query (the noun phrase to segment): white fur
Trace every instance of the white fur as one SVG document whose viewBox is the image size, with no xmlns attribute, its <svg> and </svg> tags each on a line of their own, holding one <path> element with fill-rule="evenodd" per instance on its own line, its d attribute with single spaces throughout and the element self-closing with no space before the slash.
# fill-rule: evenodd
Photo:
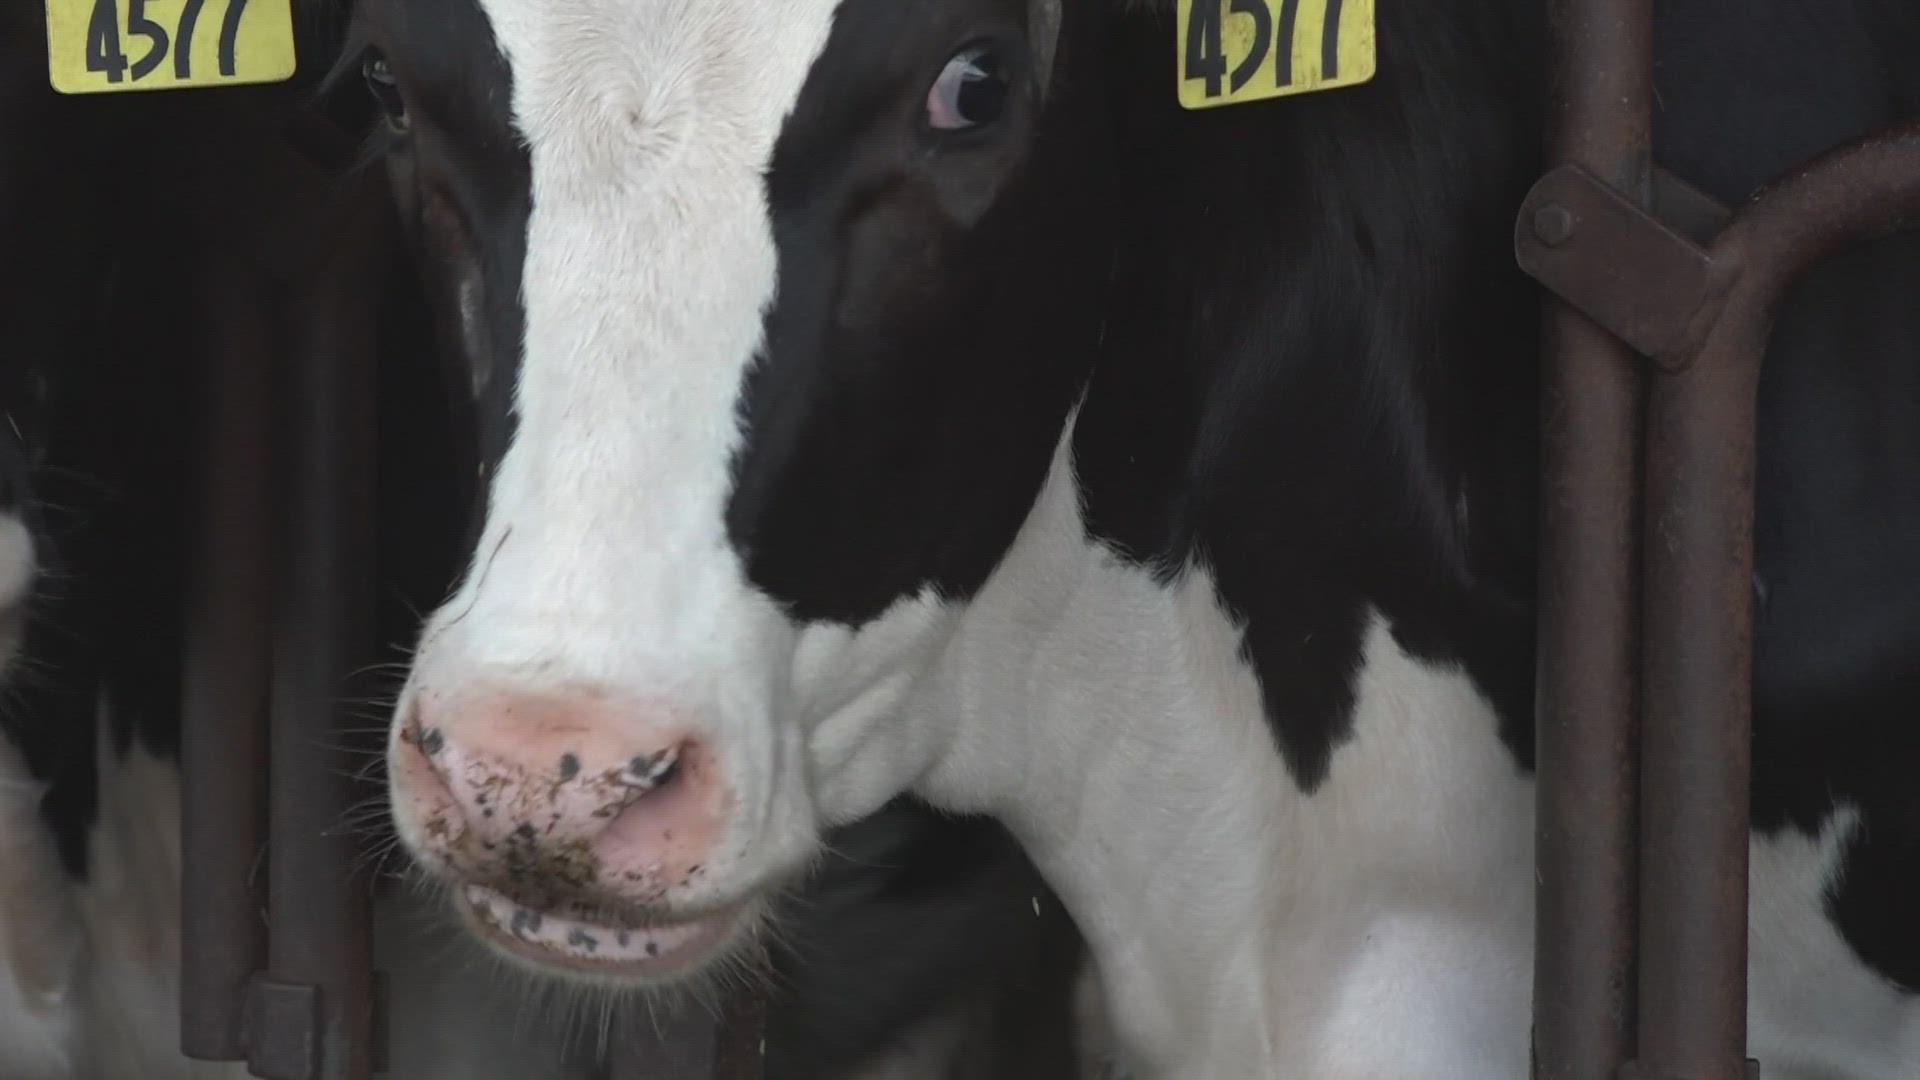
<svg viewBox="0 0 1920 1080">
<path fill-rule="evenodd" d="M 1750 947 L 1752 970 L 1749 1011 L 1752 1047 L 1768 1080 L 1827 1080 L 1831 1078 L 1920 1076 L 1920 1006 L 1863 966 L 1822 911 L 1822 893 L 1837 871 L 1844 842 L 1861 826 L 1858 813 L 1845 809 L 1831 818 L 1817 840 L 1790 834 L 1777 839 L 1756 841 L 1751 847 Z"/>
<path fill-rule="evenodd" d="M 1206 1080 L 1256 1076 L 1345 1080 L 1462 1080 L 1525 1073 L 1532 940 L 1532 789 L 1498 741 L 1495 715 L 1461 672 L 1409 659 L 1376 620 L 1360 671 L 1354 741 L 1336 754 L 1327 784 L 1306 797 L 1286 778 L 1261 716 L 1255 683 L 1204 571 L 1166 590 L 1086 541 L 1065 456 L 1000 575 L 972 607 L 938 677 L 902 710 L 964 734 L 943 750 L 926 790 L 946 804 L 995 811 L 1010 821 L 1092 941 L 1130 1077 Z M 1844 822 L 1817 842 L 1788 839 L 1753 844 L 1753 1045 L 1773 1076 L 1896 1080 L 1920 1069 L 1920 1005 L 1862 968 L 1823 914 L 1821 889 L 1832 873 Z"/>
<path fill-rule="evenodd" d="M 783 119 L 825 38 L 836 0 L 482 0 L 514 75 L 513 111 L 532 152 L 532 200 L 524 278 L 527 357 L 517 388 L 518 429 L 494 483 L 477 572 L 427 629 L 407 698 L 485 684 L 594 683 L 631 690 L 643 706 L 677 711 L 725 752 L 720 768 L 743 803 L 725 850 L 708 861 L 700 901 L 800 863 L 815 849 L 815 816 L 806 796 L 796 737 L 768 738 L 772 705 L 788 697 L 784 669 L 794 643 L 778 607 L 750 589 L 723 532 L 729 454 L 739 438 L 733 403 L 761 335 L 760 313 L 773 295 L 776 256 L 760 176 Z"/>
<path fill-rule="evenodd" d="M 21 758 L 4 738 L 0 738 L 0 1061 L 7 1063 L 4 1075 L 25 1080 L 49 1080 L 70 1075 L 80 934 L 66 886 L 68 882 L 36 805 L 44 787 L 31 779 Z"/>
<path fill-rule="evenodd" d="M 1008 820 L 1072 910 L 1095 951 L 1133 1077 L 1476 1077 L 1507 1061 L 1524 1068 L 1530 927 L 1530 788 L 1497 739 L 1493 715 L 1462 675 L 1409 661 L 1377 621 L 1367 641 L 1353 742 L 1336 755 L 1328 782 L 1308 797 L 1285 774 L 1262 712 L 1257 686 L 1203 569 L 1168 589 L 1085 541 L 1065 456 L 1002 572 L 974 605 L 926 704 L 961 735 L 932 774 L 927 791 L 944 802 L 996 812 Z"/>
<path fill-rule="evenodd" d="M 794 630 L 747 584 L 722 528 L 737 394 L 774 288 L 775 256 L 760 178 L 780 125 L 826 35 L 833 0 L 483 0 L 515 76 L 514 112 L 534 163 L 518 434 L 497 478 L 473 576 L 428 626 L 408 695 L 503 683 L 539 690 L 584 680 L 682 710 L 718 748 L 741 809 L 697 904 L 765 884 L 805 855 L 819 826 L 855 819 L 911 788 L 950 808 L 995 812 L 1016 831 L 1091 940 L 1129 1073 L 1138 1080 L 1462 1080 L 1525 1075 L 1531 929 L 1532 788 L 1498 740 L 1494 714 L 1461 671 L 1408 658 L 1376 617 L 1366 639 L 1353 740 L 1336 754 L 1328 782 L 1309 797 L 1292 784 L 1273 745 L 1255 682 L 1203 566 L 1166 588 L 1086 540 L 1065 439 L 1038 507 L 987 589 L 963 609 L 911 598 L 863 630 Z M 1832 861 L 1828 842 L 1756 844 L 1756 1045 L 1795 1060 L 1846 1063 L 1849 1080 L 1912 1080 L 1919 1013 L 1848 960 L 1819 911 L 1818 888 Z"/>
<path fill-rule="evenodd" d="M 37 567 L 35 546 L 31 533 L 17 513 L 0 512 L 0 609 L 18 609 L 26 599 L 35 580 Z"/>
</svg>

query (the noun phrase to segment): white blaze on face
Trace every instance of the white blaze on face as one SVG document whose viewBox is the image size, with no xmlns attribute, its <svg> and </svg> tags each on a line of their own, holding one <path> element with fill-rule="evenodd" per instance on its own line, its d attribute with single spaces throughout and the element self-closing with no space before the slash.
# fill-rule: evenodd
<svg viewBox="0 0 1920 1080">
<path fill-rule="evenodd" d="M 776 732 L 769 719 L 789 667 L 794 634 L 774 602 L 752 590 L 724 529 L 730 458 L 740 438 L 737 400 L 775 291 L 776 253 L 763 180 L 778 134 L 827 38 L 837 0 L 480 0 L 513 77 L 512 112 L 530 153 L 532 184 L 523 291 L 526 333 L 516 388 L 517 428 L 491 488 L 488 518 L 467 582 L 427 626 L 409 692 L 460 692 L 480 684 L 533 691 L 594 683 L 683 714 L 695 734 L 711 740 L 749 819 L 799 798 L 796 735 Z"/>
</svg>

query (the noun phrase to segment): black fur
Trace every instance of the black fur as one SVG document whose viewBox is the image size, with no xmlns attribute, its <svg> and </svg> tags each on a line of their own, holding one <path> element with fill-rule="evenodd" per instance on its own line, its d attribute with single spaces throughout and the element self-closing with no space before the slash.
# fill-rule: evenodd
<svg viewBox="0 0 1920 1080">
<path fill-rule="evenodd" d="M 1023 0 L 973 0 L 944 4 L 900 4 L 893 0 L 847 0 L 776 145 L 766 185 L 780 258 L 778 295 L 766 317 L 766 345 L 742 392 L 746 440 L 737 457 L 726 524 L 753 581 L 800 619 L 860 624 L 927 587 L 950 599 L 968 597 L 984 583 L 1020 526 L 1041 483 L 1100 329 L 1096 303 L 1106 266 L 1099 235 L 1107 219 L 1097 49 L 1077 47 L 1093 26 L 1086 5 L 1068 4 L 1048 87 L 1039 87 L 1025 38 L 1028 10 Z M 925 89 L 963 45 L 994 42 L 1013 82 L 1012 108 L 994 130 L 947 139 L 920 127 Z"/>
<path fill-rule="evenodd" d="M 1112 82 L 1126 197 L 1108 334 L 1074 438 L 1091 534 L 1169 578 L 1198 563 L 1212 570 L 1222 602 L 1244 623 L 1244 650 L 1257 672 L 1279 746 L 1296 780 L 1309 790 L 1325 778 L 1334 751 L 1348 736 L 1367 605 L 1385 611 L 1403 648 L 1430 659 L 1459 661 L 1504 706 L 1502 732 L 1523 760 L 1530 761 L 1532 487 L 1535 481 L 1535 295 L 1506 255 L 1512 210 L 1535 175 L 1537 21 L 1520 4 L 1438 2 L 1380 8 L 1380 76 L 1359 89 L 1195 113 L 1176 105 L 1172 15 L 1116 19 L 1109 41 L 1114 68 L 1140 74 Z"/>
</svg>

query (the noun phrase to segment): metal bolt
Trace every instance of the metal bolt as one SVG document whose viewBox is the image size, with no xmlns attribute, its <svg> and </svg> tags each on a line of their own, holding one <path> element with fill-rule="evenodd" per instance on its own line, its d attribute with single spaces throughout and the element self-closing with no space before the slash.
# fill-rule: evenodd
<svg viewBox="0 0 1920 1080">
<path fill-rule="evenodd" d="M 1576 219 L 1571 211 L 1560 205 L 1547 205 L 1536 210 L 1533 216 L 1532 225 L 1534 234 L 1540 242 L 1550 247 L 1557 247 L 1571 238 L 1576 230 Z"/>
</svg>

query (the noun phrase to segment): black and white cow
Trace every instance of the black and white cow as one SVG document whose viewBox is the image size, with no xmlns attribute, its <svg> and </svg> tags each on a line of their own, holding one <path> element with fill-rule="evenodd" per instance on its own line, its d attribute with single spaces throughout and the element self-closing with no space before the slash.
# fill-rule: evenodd
<svg viewBox="0 0 1920 1080">
<path fill-rule="evenodd" d="M 1172 4 L 969 0 L 361 0 L 383 102 L 413 139 L 428 228 L 490 404 L 488 514 L 462 588 L 428 623 L 392 729 L 389 772 L 400 835 L 491 946 L 537 971 L 615 986 L 695 980 L 756 939 L 772 895 L 819 854 L 821 833 L 906 791 L 1009 823 L 1089 937 L 1126 1063 L 1138 1077 L 1464 1078 L 1525 1073 L 1531 931 L 1531 614 L 1537 297 L 1511 265 L 1510 217 L 1539 165 L 1539 5 L 1521 0 L 1441 0 L 1380 6 L 1380 76 L 1360 88 L 1190 115 L 1174 104 Z M 1915 794 L 1920 515 L 1918 252 L 1910 238 L 1846 255 L 1805 285 L 1784 321 L 1766 389 L 1753 878 L 1753 1046 L 1772 1076 L 1891 1080 L 1920 1072 L 1920 801 Z M 1920 108 L 1915 9 L 1903 0 L 1689 0 L 1663 5 L 1661 147 L 1679 169 L 1731 200 L 1804 154 Z"/>
<path fill-rule="evenodd" d="M 10 1080 L 177 1080 L 244 1076 L 244 1065 L 195 1063 L 179 1055 L 179 674 L 182 547 L 193 520 L 186 470 L 197 437 L 196 354 L 217 337 L 200 302 L 212 262 L 181 203 L 197 136 L 218 127 L 220 93 L 56 98 L 36 64 L 0 65 L 0 403 L 0 665 L 7 681 L 0 754 L 0 1075 Z M 1068 1014 L 1081 955 L 1072 923 L 1002 829 L 985 820 L 952 818 L 902 800 L 834 835 L 835 857 L 790 900 L 786 932 L 770 953 L 778 988 L 766 1038 L 768 1073 L 791 1080 L 1054 1080 L 1072 1071 Z M 603 1003 L 526 997 L 524 978 L 497 978 L 497 965 L 419 894 L 401 889 L 376 903 L 376 964 L 390 976 L 389 1071 L 396 1080 L 593 1077 L 601 1072 Z M 423 301 L 401 283 L 383 352 L 379 443 L 388 450 L 380 481 L 383 638 L 406 639 L 451 578 L 471 463 L 438 366 Z M 0 10 L 0 50 L 29 57 L 40 47 L 38 8 Z M 303 22 L 304 70 L 325 72 L 332 47 L 322 18 Z M 315 100 L 338 123 L 378 119 L 356 85 L 353 102 Z"/>
</svg>

